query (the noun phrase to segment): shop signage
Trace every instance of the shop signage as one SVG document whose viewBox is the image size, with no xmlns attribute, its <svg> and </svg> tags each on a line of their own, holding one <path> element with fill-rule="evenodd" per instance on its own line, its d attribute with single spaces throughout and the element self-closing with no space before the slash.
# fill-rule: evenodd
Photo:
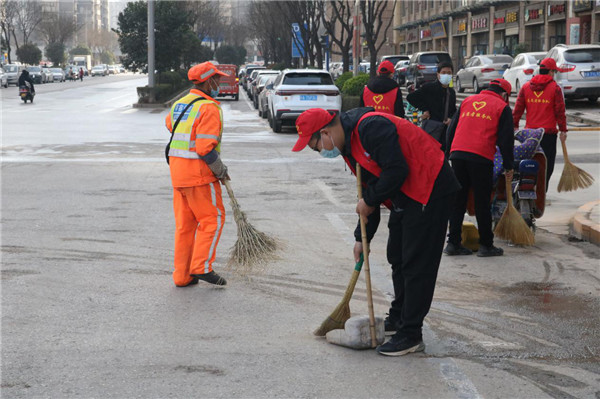
<svg viewBox="0 0 600 399">
<path fill-rule="evenodd" d="M 441 21 L 436 21 L 430 24 L 431 36 L 434 38 L 444 38 L 447 36 L 446 33 L 445 25 L 444 21 L 440 20 Z"/>
<path fill-rule="evenodd" d="M 419 37 L 418 35 L 418 31 L 417 29 L 413 29 L 407 32 L 407 42 L 413 42 L 417 41 Z"/>
<path fill-rule="evenodd" d="M 591 0 L 574 0 L 573 3 L 573 11 L 576 12 L 591 10 L 592 6 L 592 4 Z"/>
<path fill-rule="evenodd" d="M 566 10 L 566 6 L 565 3 L 561 3 L 563 4 L 549 4 L 548 7 L 548 11 L 547 15 L 550 17 L 555 16 L 564 16 Z"/>
<path fill-rule="evenodd" d="M 463 19 L 459 20 L 455 20 L 454 23 L 455 27 L 454 32 L 459 35 L 462 34 L 466 34 L 467 32 L 467 20 Z"/>
<path fill-rule="evenodd" d="M 496 12 L 494 15 L 493 25 L 495 29 L 502 28 L 505 26 L 506 22 L 506 11 L 502 10 L 504 11 Z"/>
<path fill-rule="evenodd" d="M 487 29 L 488 27 L 488 17 L 484 16 L 477 16 L 472 18 L 471 23 L 471 27 L 472 31 L 483 30 Z"/>
<path fill-rule="evenodd" d="M 505 22 L 507 25 L 514 24 L 518 24 L 519 19 L 518 16 L 518 10 L 512 10 L 506 12 Z"/>
<path fill-rule="evenodd" d="M 421 29 L 420 32 L 420 37 L 422 40 L 425 39 L 431 39 L 432 35 L 432 33 L 431 29 Z"/>
<path fill-rule="evenodd" d="M 525 19 L 525 23 L 543 23 L 544 21 L 544 13 L 543 6 L 540 4 L 526 9 L 524 19 Z"/>
</svg>

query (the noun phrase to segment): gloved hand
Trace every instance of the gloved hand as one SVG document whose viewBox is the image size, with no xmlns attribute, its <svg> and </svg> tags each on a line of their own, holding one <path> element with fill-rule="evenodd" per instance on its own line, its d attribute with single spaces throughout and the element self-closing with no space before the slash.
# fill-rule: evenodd
<svg viewBox="0 0 600 399">
<path fill-rule="evenodd" d="M 228 170 L 227 168 L 222 162 L 220 158 L 216 158 L 218 159 L 214 162 L 208 165 L 210 169 L 217 178 L 221 180 L 222 179 L 227 179 L 229 178 L 228 174 Z"/>
</svg>

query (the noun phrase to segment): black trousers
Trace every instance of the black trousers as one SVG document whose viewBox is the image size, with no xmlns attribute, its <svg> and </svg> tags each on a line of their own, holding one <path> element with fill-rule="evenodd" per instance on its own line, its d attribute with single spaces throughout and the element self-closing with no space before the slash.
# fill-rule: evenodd
<svg viewBox="0 0 600 399">
<path fill-rule="evenodd" d="M 480 237 L 479 242 L 480 244 L 488 247 L 493 245 L 493 240 L 491 208 L 491 196 L 493 185 L 493 164 L 487 164 L 467 161 L 460 159 L 453 159 L 451 162 L 454 173 L 461 186 L 450 218 L 448 242 L 457 245 L 461 243 L 462 226 L 467 205 L 469 188 L 473 188 L 476 218 Z"/>
<path fill-rule="evenodd" d="M 414 201 L 410 201 L 403 211 L 398 212 L 392 211 L 388 224 L 389 234 L 387 249 L 387 258 L 392 267 L 392 276 L 395 294 L 395 298 L 389 312 L 391 321 L 396 325 L 398 333 L 404 337 L 421 339 L 423 321 L 430 308 L 434 292 L 445 236 L 448 220 L 455 197 L 455 193 L 429 202 L 426 207 Z"/>
<path fill-rule="evenodd" d="M 557 150 L 557 134 L 545 134 L 541 140 L 540 145 L 543 150 L 545 154 L 547 159 L 546 176 L 546 193 L 548 190 L 550 178 L 552 174 L 554 169 L 555 161 Z"/>
</svg>

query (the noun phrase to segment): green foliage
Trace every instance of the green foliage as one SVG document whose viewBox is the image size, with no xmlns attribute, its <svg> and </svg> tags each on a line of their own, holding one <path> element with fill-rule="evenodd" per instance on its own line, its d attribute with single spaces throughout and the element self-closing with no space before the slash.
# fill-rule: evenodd
<svg viewBox="0 0 600 399">
<path fill-rule="evenodd" d="M 350 96 L 359 96 L 362 92 L 365 86 L 368 82 L 370 78 L 369 74 L 359 74 L 358 76 L 348 79 L 344 84 L 342 90 L 343 94 Z"/>
<path fill-rule="evenodd" d="M 134 72 L 147 69 L 147 2 L 140 0 L 128 3 L 125 9 L 118 15 L 118 24 L 119 28 L 115 31 L 118 35 L 118 39 L 121 51 L 123 54 L 122 61 L 125 68 Z"/>
<path fill-rule="evenodd" d="M 219 47 L 216 51 L 216 59 L 222 64 L 233 64 L 238 66 L 244 63 L 246 56 L 247 52 L 244 47 L 236 46 L 230 46 L 227 45 Z"/>
<path fill-rule="evenodd" d="M 42 52 L 36 45 L 32 44 L 24 44 L 17 49 L 16 54 L 20 62 L 27 64 L 34 65 L 38 65 L 42 58 Z"/>
<path fill-rule="evenodd" d="M 179 87 L 181 84 L 182 80 L 181 76 L 179 72 L 173 71 L 163 71 L 165 72 L 160 72 L 158 75 L 158 80 L 159 84 L 169 84 L 175 87 Z"/>
<path fill-rule="evenodd" d="M 527 43 L 518 43 L 514 48 L 514 57 L 515 57 L 519 54 L 524 52 L 528 52 L 529 50 L 529 44 Z"/>
<path fill-rule="evenodd" d="M 90 55 L 92 54 L 91 50 L 88 46 L 80 44 L 76 47 L 72 48 L 69 52 L 70 56 L 77 55 Z"/>
<path fill-rule="evenodd" d="M 111 51 L 108 50 L 101 53 L 100 54 L 100 59 L 102 64 L 114 64 L 116 59 L 114 55 Z"/>
<path fill-rule="evenodd" d="M 64 65 L 66 58 L 65 51 L 65 47 L 62 43 L 54 42 L 56 43 L 51 43 L 46 46 L 45 51 L 46 56 L 55 66 Z"/>
<path fill-rule="evenodd" d="M 343 112 L 347 112 L 349 110 L 354 108 L 358 108 L 360 104 L 360 96 L 348 96 L 343 94 L 342 97 L 342 107 L 341 111 Z"/>
<path fill-rule="evenodd" d="M 271 67 L 272 70 L 279 70 L 281 71 L 285 69 L 286 67 L 285 63 L 275 63 L 277 64 L 273 64 Z"/>
<path fill-rule="evenodd" d="M 183 67 L 187 70 L 194 64 L 204 62 L 212 59 L 213 51 L 209 47 L 201 45 L 201 40 L 191 31 L 185 34 L 182 44 L 181 50 L 181 54 Z"/>
<path fill-rule="evenodd" d="M 138 103 L 163 102 L 168 101 L 173 97 L 179 92 L 181 88 L 174 88 L 171 84 L 165 83 L 160 83 L 151 88 L 147 86 L 141 87 L 137 87 L 138 99 Z"/>
<path fill-rule="evenodd" d="M 353 77 L 353 73 L 351 72 L 346 72 L 342 74 L 335 80 L 335 85 L 337 86 L 340 91 L 342 91 L 343 86 L 345 82 L 349 79 Z"/>
</svg>

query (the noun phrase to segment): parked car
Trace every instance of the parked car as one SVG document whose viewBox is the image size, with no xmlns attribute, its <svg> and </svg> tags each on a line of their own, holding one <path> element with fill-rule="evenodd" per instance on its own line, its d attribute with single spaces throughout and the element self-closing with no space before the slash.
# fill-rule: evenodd
<svg viewBox="0 0 600 399">
<path fill-rule="evenodd" d="M 3 68 L 1 66 L 0 68 L 0 86 L 3 87 L 7 88 L 8 86 L 8 77 Z"/>
<path fill-rule="evenodd" d="M 341 93 L 334 84 L 331 74 L 325 70 L 302 69 L 285 69 L 276 79 L 273 85 L 274 92 L 269 98 L 269 116 L 272 129 L 277 133 L 281 132 L 283 124 L 293 124 L 298 116 L 304 111 L 311 108 L 322 108 L 330 112 L 340 113 L 341 107 Z"/>
<path fill-rule="evenodd" d="M 14 84 L 16 87 L 18 84 L 18 80 L 21 73 L 25 68 L 25 66 L 18 64 L 8 64 L 3 67 L 4 71 L 7 76 L 7 82 L 10 86 L 10 84 Z"/>
<path fill-rule="evenodd" d="M 425 83 L 437 80 L 437 65 L 441 62 L 446 62 L 453 63 L 450 56 L 447 52 L 431 51 L 426 52 L 418 52 L 412 55 L 410 62 L 407 68 L 406 77 L 406 86 L 414 86 L 414 89 L 418 89 Z"/>
<path fill-rule="evenodd" d="M 50 68 L 51 73 L 52 71 L 54 81 L 63 82 L 65 81 L 65 72 L 60 68 Z"/>
<path fill-rule="evenodd" d="M 267 81 L 266 79 L 265 85 L 263 89 L 260 93 L 258 97 L 258 115 L 263 118 L 267 118 L 269 113 L 268 102 L 270 97 L 274 92 L 273 88 L 273 84 L 277 76 L 267 76 Z"/>
<path fill-rule="evenodd" d="M 530 52 L 526 53 L 521 53 L 516 56 L 510 66 L 504 73 L 503 78 L 507 80 L 511 85 L 513 90 L 518 94 L 523 84 L 530 80 L 534 76 L 534 72 L 539 61 L 543 59 L 546 53 L 544 52 Z"/>
<path fill-rule="evenodd" d="M 78 66 L 74 65 L 67 65 L 64 69 L 65 75 L 65 79 L 68 80 L 74 81 L 78 79 Z"/>
<path fill-rule="evenodd" d="M 108 73 L 109 75 L 113 75 L 118 73 L 116 67 L 113 65 L 108 65 L 107 67 Z"/>
<path fill-rule="evenodd" d="M 269 75 L 274 76 L 279 75 L 280 71 L 276 70 L 268 70 L 257 70 L 253 72 L 252 82 L 250 84 L 249 96 L 251 101 L 252 101 L 255 108 L 256 109 L 258 105 L 258 95 L 259 93 L 258 88 L 258 84 L 261 77 Z"/>
<path fill-rule="evenodd" d="M 487 88 L 492 80 L 502 78 L 505 71 L 514 59 L 509 55 L 501 55 L 487 54 L 485 55 L 479 55 L 471 57 L 465 66 L 457 72 L 455 88 L 459 92 L 464 92 L 464 88 L 471 88 L 478 94 L 483 88 Z"/>
<path fill-rule="evenodd" d="M 386 55 L 381 57 L 381 59 L 379 63 L 380 64 L 385 61 L 389 61 L 394 65 L 396 65 L 399 61 L 404 60 L 410 60 L 410 56 L 406 55 Z"/>
<path fill-rule="evenodd" d="M 245 76 L 243 86 L 247 93 L 249 94 L 250 87 L 249 85 L 251 82 L 251 78 L 252 72 L 253 72 L 258 69 L 266 69 L 266 67 L 257 65 L 255 66 L 247 67 L 245 71 Z"/>
<path fill-rule="evenodd" d="M 406 81 L 408 66 L 410 62 L 410 60 L 399 60 L 395 65 L 395 69 L 394 78 L 400 86 L 401 85 L 405 85 Z"/>
<path fill-rule="evenodd" d="M 229 96 L 233 97 L 236 102 L 239 98 L 239 79 L 237 76 L 237 66 L 233 64 L 220 64 L 217 68 L 221 71 L 228 74 L 227 76 L 221 76 L 219 83 L 219 97 L 224 96 Z"/>
<path fill-rule="evenodd" d="M 101 65 L 97 65 L 93 67 L 92 68 L 91 75 L 92 77 L 97 76 L 106 76 L 108 73 L 106 66 L 107 65 L 102 64 Z"/>
<path fill-rule="evenodd" d="M 38 66 L 27 66 L 26 69 L 29 73 L 30 76 L 34 83 L 38 84 L 42 84 L 45 83 L 45 79 L 42 73 L 42 68 Z"/>
<path fill-rule="evenodd" d="M 267 82 L 270 78 L 274 78 L 279 75 L 279 71 L 274 71 L 278 73 L 265 73 L 259 74 L 253 83 L 253 94 L 252 98 L 255 109 L 258 109 L 258 98 L 260 94 L 264 88 Z"/>
<path fill-rule="evenodd" d="M 554 78 L 563 90 L 565 98 L 572 99 L 587 98 L 590 102 L 595 103 L 600 96 L 600 45 L 595 44 L 575 45 L 569 45 L 559 44 L 551 49 L 544 58 L 553 58 L 556 62 L 558 68 L 564 71 L 556 74 Z M 537 73 L 539 65 L 534 72 Z"/>
<path fill-rule="evenodd" d="M 45 84 L 46 83 L 54 82 L 54 78 L 53 74 L 50 70 L 50 69 L 46 67 L 42 67 L 42 76 Z"/>
</svg>

